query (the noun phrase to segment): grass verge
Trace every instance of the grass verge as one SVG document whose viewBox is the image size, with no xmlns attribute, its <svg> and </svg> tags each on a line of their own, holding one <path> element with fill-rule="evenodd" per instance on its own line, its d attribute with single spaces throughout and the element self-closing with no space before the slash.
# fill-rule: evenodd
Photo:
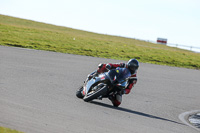
<svg viewBox="0 0 200 133">
<path fill-rule="evenodd" d="M 189 51 L 157 44 L 150 43 L 129 38 L 99 34 L 58 26 L 26 20 L 7 16 L 0 15 L 0 45 L 11 46 L 26 48 L 45 50 L 65 53 L 83 55 L 96 57 L 109 58 L 123 60 L 128 60 L 131 58 L 136 58 L 141 62 L 148 63 L 181 67 L 197 69 L 200 69 L 200 54 Z"/>
<path fill-rule="evenodd" d="M 3 127 L 0 127 L 0 133 L 24 133 L 19 131 L 18 131 L 7 128 Z"/>
</svg>

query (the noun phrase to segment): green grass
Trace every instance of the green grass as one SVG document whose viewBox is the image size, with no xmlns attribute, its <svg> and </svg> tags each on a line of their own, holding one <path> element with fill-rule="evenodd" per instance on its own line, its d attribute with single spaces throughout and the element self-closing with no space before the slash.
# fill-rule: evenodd
<svg viewBox="0 0 200 133">
<path fill-rule="evenodd" d="M 24 133 L 19 131 L 18 131 L 7 128 L 3 127 L 0 127 L 0 133 Z"/>
<path fill-rule="evenodd" d="M 83 31 L 69 28 L 42 23 L 12 17 L 0 15 L 0 45 L 11 46 L 26 48 L 45 50 L 66 53 L 74 54 L 91 56 L 96 57 L 109 58 L 123 60 L 128 60 L 131 58 L 137 58 L 140 62 L 181 67 L 197 69 L 200 69 L 200 54 L 189 51 L 157 44 L 150 43 L 133 39 L 115 36 L 112 36 Z"/>
</svg>

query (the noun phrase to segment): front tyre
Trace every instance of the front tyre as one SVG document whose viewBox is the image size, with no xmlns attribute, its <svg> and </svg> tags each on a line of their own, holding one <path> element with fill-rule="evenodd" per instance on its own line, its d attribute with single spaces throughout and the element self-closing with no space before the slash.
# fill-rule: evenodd
<svg viewBox="0 0 200 133">
<path fill-rule="evenodd" d="M 92 101 L 92 100 L 97 98 L 102 95 L 106 94 L 108 89 L 106 85 L 105 85 L 101 87 L 100 87 L 94 91 L 89 93 L 86 95 L 84 95 L 86 96 L 82 99 L 86 102 Z"/>
<path fill-rule="evenodd" d="M 79 87 L 79 88 L 76 93 L 76 95 L 77 97 L 82 99 L 84 97 L 82 93 L 83 89 L 83 86 Z"/>
</svg>

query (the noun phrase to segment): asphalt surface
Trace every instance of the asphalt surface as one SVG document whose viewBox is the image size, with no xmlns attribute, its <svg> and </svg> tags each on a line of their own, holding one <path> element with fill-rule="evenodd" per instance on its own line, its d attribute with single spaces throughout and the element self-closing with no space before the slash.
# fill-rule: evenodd
<svg viewBox="0 0 200 133">
<path fill-rule="evenodd" d="M 119 108 L 115 108 L 108 99 L 99 100 L 89 103 L 87 103 L 75 96 L 76 89 L 81 85 L 88 74 L 96 69 L 98 64 L 111 62 L 115 63 L 124 61 L 115 60 L 59 53 L 44 51 L 26 49 L 0 46 L 0 126 L 6 127 L 29 133 L 117 133 L 198 133 L 200 132 L 186 125 L 178 118 L 179 114 L 192 110 L 200 110 L 200 71 L 188 69 L 148 64 L 140 63 L 140 67 L 138 73 L 138 81 L 129 95 L 124 95 L 122 103 Z"/>
</svg>

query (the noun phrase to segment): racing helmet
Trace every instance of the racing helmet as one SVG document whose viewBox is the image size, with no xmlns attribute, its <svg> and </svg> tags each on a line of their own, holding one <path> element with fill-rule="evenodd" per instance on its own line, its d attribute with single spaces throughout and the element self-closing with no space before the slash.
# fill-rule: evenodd
<svg viewBox="0 0 200 133">
<path fill-rule="evenodd" d="M 130 59 L 127 64 L 127 68 L 130 70 L 131 74 L 137 73 L 136 72 L 139 67 L 139 62 L 135 59 Z"/>
</svg>

